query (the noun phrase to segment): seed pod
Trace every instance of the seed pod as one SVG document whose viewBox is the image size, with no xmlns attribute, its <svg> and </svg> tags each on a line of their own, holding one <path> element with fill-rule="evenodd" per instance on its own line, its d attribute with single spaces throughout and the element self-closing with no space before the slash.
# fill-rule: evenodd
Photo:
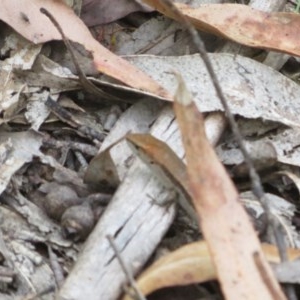
<svg viewBox="0 0 300 300">
<path fill-rule="evenodd" d="M 43 205 L 46 213 L 50 217 L 56 220 L 60 220 L 63 214 L 66 210 L 67 209 L 72 206 L 81 204 L 83 200 L 77 196 L 76 192 L 74 190 L 67 186 L 59 185 L 55 185 L 55 188 L 50 190 L 46 196 L 45 197 Z"/>
<path fill-rule="evenodd" d="M 92 230 L 94 226 L 95 222 L 95 217 L 90 205 L 86 202 L 80 205 L 73 206 L 67 209 L 62 216 L 61 220 L 61 224 L 63 228 L 63 234 L 66 238 L 71 239 L 75 242 L 85 240 Z"/>
</svg>

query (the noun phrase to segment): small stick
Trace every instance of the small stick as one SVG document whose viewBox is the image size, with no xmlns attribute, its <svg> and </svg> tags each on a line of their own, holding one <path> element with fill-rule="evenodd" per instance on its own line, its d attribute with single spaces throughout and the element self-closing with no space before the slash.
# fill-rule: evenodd
<svg viewBox="0 0 300 300">
<path fill-rule="evenodd" d="M 44 134 L 43 143 L 45 146 L 50 147 L 60 148 L 67 147 L 71 148 L 72 150 L 79 151 L 87 155 L 94 157 L 98 152 L 98 151 L 97 147 L 85 143 L 69 141 L 57 140 L 53 138 L 46 134 Z"/>
<path fill-rule="evenodd" d="M 134 296 L 134 299 L 141 300 L 146 300 L 145 296 L 142 294 L 137 285 L 132 274 L 131 273 L 128 267 L 125 263 L 121 256 L 120 252 L 117 247 L 112 236 L 111 235 L 107 235 L 107 238 L 110 244 L 113 249 L 118 260 L 122 269 L 128 280 L 132 289 L 133 289 L 134 295 L 130 295 L 130 296 Z"/>
<path fill-rule="evenodd" d="M 71 127 L 75 128 L 82 134 L 87 137 L 98 140 L 99 141 L 103 141 L 106 135 L 102 132 L 100 132 L 87 125 L 82 124 L 81 121 L 76 120 L 73 116 L 69 111 L 62 107 L 49 96 L 45 103 L 45 104 L 61 121 L 65 122 L 71 126 Z"/>
<path fill-rule="evenodd" d="M 59 288 L 61 287 L 63 282 L 64 282 L 63 270 L 58 261 L 58 259 L 56 255 L 53 251 L 51 247 L 51 246 L 48 245 L 48 252 L 50 264 L 52 270 L 55 278 L 56 283 Z"/>
</svg>

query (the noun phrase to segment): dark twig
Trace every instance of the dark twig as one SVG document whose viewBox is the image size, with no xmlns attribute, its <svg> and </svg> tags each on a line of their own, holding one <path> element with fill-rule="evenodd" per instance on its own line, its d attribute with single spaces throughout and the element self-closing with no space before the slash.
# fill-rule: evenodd
<svg viewBox="0 0 300 300">
<path fill-rule="evenodd" d="M 42 7 L 41 9 L 40 7 L 40 12 L 45 15 L 46 15 L 56 28 L 60 34 L 71 56 L 72 61 L 75 67 L 78 74 L 79 79 L 82 85 L 87 91 L 91 93 L 99 96 L 106 99 L 117 101 L 123 101 L 119 98 L 106 93 L 93 84 L 92 82 L 87 79 L 80 66 L 77 60 L 71 44 L 70 41 L 65 35 L 61 27 L 57 21 L 51 13 L 46 9 Z"/>
<path fill-rule="evenodd" d="M 56 283 L 59 288 L 61 287 L 63 282 L 64 282 L 63 270 L 58 261 L 58 259 L 56 255 L 53 251 L 51 247 L 51 246 L 48 245 L 48 252 L 50 265 L 54 275 Z"/>
<path fill-rule="evenodd" d="M 107 238 L 110 244 L 114 251 L 116 256 L 125 275 L 126 276 L 132 290 L 126 290 L 126 292 L 130 293 L 130 296 L 137 300 L 146 300 L 145 296 L 143 295 L 137 286 L 133 276 L 128 267 L 125 263 L 121 256 L 120 252 L 117 247 L 112 236 L 108 234 Z"/>
<path fill-rule="evenodd" d="M 48 108 L 62 121 L 67 123 L 68 124 L 72 127 L 77 129 L 81 134 L 92 139 L 95 139 L 102 142 L 106 135 L 102 132 L 100 132 L 91 127 L 84 124 L 83 125 L 81 121 L 76 120 L 72 114 L 67 110 L 61 106 L 56 102 L 49 96 L 45 103 Z"/>
<path fill-rule="evenodd" d="M 79 151 L 83 153 L 92 157 L 94 157 L 98 152 L 98 148 L 94 146 L 84 143 L 77 142 L 73 141 L 69 141 L 57 140 L 44 133 L 43 144 L 44 146 L 48 147 L 59 148 L 68 147 L 73 150 L 75 151 Z"/>
<path fill-rule="evenodd" d="M 260 178 L 255 168 L 251 158 L 245 146 L 242 136 L 222 90 L 213 67 L 210 59 L 205 48 L 205 46 L 197 31 L 187 18 L 182 14 L 172 2 L 171 0 L 159 0 L 166 6 L 167 6 L 177 19 L 184 25 L 191 36 L 193 42 L 197 48 L 204 63 L 216 91 L 217 95 L 220 100 L 234 135 L 240 148 L 245 160 L 245 162 L 248 168 L 251 181 L 252 189 L 253 193 L 261 203 L 262 206 L 266 213 L 270 225 L 274 234 L 282 261 L 286 260 L 286 247 L 284 241 L 281 237 L 281 233 L 278 229 L 280 225 L 278 223 L 272 215 L 268 206 L 266 196 L 263 189 Z"/>
</svg>

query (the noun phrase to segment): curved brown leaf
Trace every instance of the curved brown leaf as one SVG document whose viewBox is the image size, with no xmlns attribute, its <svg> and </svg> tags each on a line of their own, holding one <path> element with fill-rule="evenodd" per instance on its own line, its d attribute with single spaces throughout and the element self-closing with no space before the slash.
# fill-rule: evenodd
<svg viewBox="0 0 300 300">
<path fill-rule="evenodd" d="M 174 109 L 181 133 L 184 146 L 186 152 L 187 168 L 192 198 L 195 208 L 201 219 L 200 225 L 216 268 L 221 288 L 226 299 L 263 299 L 286 299 L 267 262 L 263 255 L 260 243 L 247 214 L 239 201 L 239 195 L 224 167 L 219 161 L 217 155 L 207 139 L 204 128 L 203 115 L 198 111 L 191 94 L 186 88 L 182 78 L 178 75 L 179 84 L 174 103 Z M 262 274 L 268 281 L 268 286 L 262 279 Z"/>
<path fill-rule="evenodd" d="M 53 40 L 61 40 L 61 36 L 57 30 L 47 17 L 40 12 L 40 8 L 45 8 L 52 14 L 59 23 L 68 39 L 83 45 L 86 49 L 92 53 L 95 66 L 100 71 L 134 88 L 146 91 L 163 98 L 171 98 L 169 94 L 155 81 L 147 75 L 126 61 L 112 53 L 95 40 L 81 19 L 77 17 L 73 11 L 61 1 L 37 0 L 22 0 L 22 6 L 19 0 L 1 0 L 0 19 L 12 27 L 23 36 L 34 43 L 42 43 Z"/>
<path fill-rule="evenodd" d="M 140 276 L 137 280 L 137 283 L 140 291 L 145 295 L 147 295 L 154 291 L 159 289 L 173 286 L 194 284 L 216 279 L 217 277 L 216 271 L 209 252 L 207 244 L 203 241 L 186 245 L 171 253 L 163 257 L 157 261 L 144 272 Z M 279 263 L 280 259 L 277 248 L 275 246 L 268 244 L 263 244 L 262 247 L 264 254 L 270 263 Z M 288 249 L 288 256 L 290 260 L 294 260 L 300 257 L 300 249 Z M 125 296 L 122 300 L 129 300 L 130 296 Z"/>
<path fill-rule="evenodd" d="M 253 9 L 245 5 L 237 4 L 212 4 L 202 5 L 196 9 L 184 4 L 175 4 L 178 8 L 192 23 L 196 28 L 205 31 L 227 38 L 247 46 L 279 51 L 288 53 L 294 55 L 300 56 L 300 41 L 298 37 L 300 29 L 300 14 L 280 12 L 272 13 L 268 13 Z M 176 16 L 168 10 L 166 6 L 158 0 L 144 0 L 144 2 L 150 5 L 162 13 L 176 20 Z"/>
<path fill-rule="evenodd" d="M 149 134 L 127 134 L 126 139 L 129 145 L 135 153 L 156 175 L 165 185 L 175 189 L 182 195 L 177 198 L 179 204 L 182 208 L 197 224 L 198 218 L 192 206 L 189 191 L 189 183 L 185 164 L 167 144 Z"/>
</svg>

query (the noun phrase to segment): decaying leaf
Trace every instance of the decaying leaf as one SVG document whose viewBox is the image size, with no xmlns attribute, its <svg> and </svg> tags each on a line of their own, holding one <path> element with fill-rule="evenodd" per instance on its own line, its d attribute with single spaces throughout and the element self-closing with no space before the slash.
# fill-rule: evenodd
<svg viewBox="0 0 300 300">
<path fill-rule="evenodd" d="M 105 48 L 94 39 L 88 29 L 69 7 L 59 1 L 35 0 L 36 1 L 24 0 L 20 8 L 18 0 L 6 0 L 2 2 L 2 8 L 0 12 L 0 19 L 15 29 L 19 33 L 27 39 L 36 44 L 54 40 L 61 40 L 62 38 L 57 30 L 47 17 L 40 12 L 40 8 L 46 8 L 58 21 L 68 39 L 83 45 L 86 49 L 92 53 L 95 66 L 100 71 L 124 83 L 137 89 L 147 91 L 159 97 L 170 99 L 170 95 L 157 83 L 152 79 L 141 71 L 128 63 Z"/>
<path fill-rule="evenodd" d="M 244 209 L 239 201 L 239 195 L 224 167 L 219 161 L 216 154 L 206 138 L 202 113 L 198 111 L 181 77 L 179 79 L 179 86 L 175 98 L 174 108 L 181 132 L 187 160 L 187 168 L 190 184 L 190 189 L 194 205 L 201 219 L 200 224 L 204 237 L 207 242 L 212 259 L 215 265 L 224 296 L 228 299 L 274 299 L 276 293 L 276 299 L 286 299 L 270 268 L 265 259 L 257 236 Z M 268 278 L 269 286 L 262 281 L 261 272 Z M 254 254 L 260 259 L 260 269 L 255 262 Z M 272 290 L 268 289 L 272 285 Z"/>
<path fill-rule="evenodd" d="M 147 166 L 153 170 L 154 174 L 165 184 L 167 188 L 175 189 L 179 193 L 178 198 L 179 204 L 194 221 L 197 223 L 198 219 L 190 203 L 191 199 L 187 174 L 185 164 L 167 144 L 155 138 L 149 134 L 128 134 L 125 138 L 137 156 L 145 162 Z"/>
<path fill-rule="evenodd" d="M 142 273 L 137 279 L 137 283 L 138 287 L 143 294 L 147 295 L 156 290 L 163 288 L 174 286 L 180 286 L 201 283 L 211 280 L 217 279 L 216 270 L 207 245 L 205 242 L 201 241 L 186 245 L 167 255 L 158 260 Z M 263 244 L 262 249 L 267 259 L 271 263 L 280 263 L 280 258 L 277 249 L 275 246 L 268 244 Z M 287 252 L 289 259 L 293 261 L 300 257 L 300 250 L 289 248 Z M 132 299 L 127 295 L 122 299 L 125 300 Z"/>
<path fill-rule="evenodd" d="M 41 125 L 42 125 L 49 115 L 50 114 L 50 110 L 45 104 L 50 94 L 47 90 L 43 90 L 39 93 L 37 92 L 33 94 L 28 98 L 27 109 L 25 116 L 27 120 L 31 125 L 33 130 L 38 130 Z M 58 96 L 57 94 L 55 95 L 51 95 L 53 99 L 57 100 Z"/>
<path fill-rule="evenodd" d="M 14 273 L 18 278 L 18 286 L 9 294 L 13 295 L 13 299 L 20 297 L 20 293 L 27 294 L 34 292 L 38 293 L 48 289 L 55 284 L 55 278 L 54 273 L 49 264 L 45 262 L 45 257 L 33 246 L 37 243 L 44 246 L 49 245 L 56 247 L 59 245 L 60 249 L 66 256 L 70 258 L 69 254 L 73 253 L 71 243 L 63 239 L 59 232 L 56 224 L 48 219 L 34 208 L 34 204 L 27 200 L 22 207 L 14 197 L 9 196 L 8 198 L 4 197 L 5 204 L 12 203 L 13 210 L 2 204 L 0 208 L 1 227 L 0 250 L 2 254 L 8 262 Z M 1 295 L 1 299 L 6 299 L 6 293 Z M 1 284 L 6 286 L 1 275 Z M 48 230 L 38 231 L 43 227 Z M 38 227 L 36 222 L 41 223 Z M 44 299 L 51 299 L 51 295 L 50 297 Z M 32 217 L 35 218 L 34 222 Z"/>
<path fill-rule="evenodd" d="M 0 143 L 1 143 L 0 148 L 1 163 L 0 168 L 0 183 L 0 194 L 4 191 L 11 178 L 15 173 L 18 170 L 26 163 L 31 161 L 34 156 L 38 156 L 40 153 L 39 149 L 42 144 L 42 138 L 39 134 L 29 131 L 27 132 L 6 133 L 2 132 L 1 134 Z"/>
<path fill-rule="evenodd" d="M 40 54 L 37 58 L 31 69 L 26 71 L 18 71 L 20 70 L 14 72 L 15 78 L 19 79 L 22 82 L 26 82 L 28 86 L 38 87 L 45 86 L 55 93 L 60 93 L 66 91 L 80 89 L 80 84 L 77 79 L 79 78 L 73 74 L 69 69 L 61 67 L 61 66 L 42 54 Z"/>
<path fill-rule="evenodd" d="M 109 148 L 99 154 L 95 157 L 94 157 L 85 173 L 84 182 L 98 188 L 116 188 L 120 182 L 116 168 L 112 159 L 109 152 Z"/>
<path fill-rule="evenodd" d="M 300 89 L 298 85 L 278 72 L 266 66 L 251 59 L 237 55 L 233 55 L 224 53 L 216 53 L 209 56 L 232 113 L 250 119 L 260 118 L 264 120 L 268 120 L 278 122 L 290 126 L 299 126 L 300 102 Z M 174 69 L 181 74 L 185 80 L 188 88 L 193 95 L 196 105 L 201 112 L 224 111 L 216 94 L 203 62 L 199 55 L 187 55 L 176 57 L 138 56 L 131 56 L 125 57 L 128 61 L 147 73 L 159 82 L 173 95 L 176 89 L 176 83 L 173 75 L 169 72 Z"/>
<path fill-rule="evenodd" d="M 300 45 L 298 37 L 298 33 L 300 29 L 300 14 L 279 12 L 280 13 L 266 13 L 241 4 L 214 4 L 204 5 L 194 8 L 184 4 L 177 3 L 176 6 L 190 21 L 196 28 L 205 31 L 210 32 L 237 42 L 247 46 L 279 51 L 295 55 L 300 56 Z M 163 3 L 163 1 L 155 0 L 144 0 L 144 2 L 166 15 L 176 19 L 176 17 Z"/>
<path fill-rule="evenodd" d="M 245 132 L 245 144 L 252 144 L 258 142 L 262 144 L 271 144 L 274 148 L 276 152 L 276 162 L 283 164 L 299 167 L 300 163 L 300 150 L 299 146 L 300 142 L 300 136 L 298 128 L 291 128 L 281 127 L 276 130 L 273 130 L 279 126 L 276 124 L 271 124 L 272 127 L 270 127 L 266 124 L 259 121 L 257 125 L 261 127 L 255 127 L 252 121 L 243 120 L 244 127 L 248 127 L 253 132 Z M 233 137 L 228 137 L 222 144 L 217 147 L 217 152 L 222 162 L 227 165 L 235 165 L 241 163 L 243 160 L 240 150 L 234 147 L 235 142 Z M 268 134 L 264 134 L 263 131 L 268 132 Z M 271 154 L 269 158 L 272 158 Z"/>
<path fill-rule="evenodd" d="M 276 195 L 270 193 L 266 193 L 266 200 L 273 218 L 277 219 L 277 221 L 281 226 L 282 235 L 286 242 L 289 247 L 295 248 L 299 248 L 300 243 L 297 231 L 295 227 L 292 223 L 293 219 L 296 209 L 295 205 L 280 197 Z M 241 200 L 247 209 L 253 212 L 252 215 L 256 220 L 263 217 L 264 211 L 261 204 L 253 194 L 253 193 L 248 191 L 240 194 Z M 271 243 L 275 243 L 273 233 L 269 228 L 263 228 L 267 231 L 263 233 L 263 241 Z"/>
<path fill-rule="evenodd" d="M 15 106 L 19 105 L 20 98 L 20 94 L 25 91 L 30 93 L 30 89 L 26 85 L 25 81 L 16 79 L 14 76 L 14 70 L 30 70 L 41 49 L 41 45 L 34 45 L 10 30 L 8 29 L 4 31 L 6 36 L 2 33 L 0 38 L 4 40 L 4 44 L 1 50 L 0 56 L 6 57 L 8 53 L 10 54 L 9 58 L 0 61 L 0 76 L 1 80 L 0 87 L 0 111 L 6 111 L 4 118 L 9 121 L 10 116 L 14 114 Z"/>
<path fill-rule="evenodd" d="M 142 133 L 148 132 L 151 125 L 156 118 L 160 111 L 161 107 L 159 103 L 150 102 L 146 100 L 137 103 L 132 106 L 122 114 L 122 115 L 114 128 L 108 135 L 101 146 L 100 150 L 96 157 L 90 162 L 86 172 L 88 173 L 90 168 L 97 170 L 97 164 L 98 166 L 97 157 L 100 156 L 104 157 L 100 154 L 108 148 L 110 148 L 110 154 L 115 165 L 118 173 L 118 178 L 122 181 L 124 178 L 127 171 L 133 160 L 132 150 L 130 149 L 125 140 L 121 142 L 120 140 L 129 132 Z M 115 146 L 111 147 L 112 143 Z M 119 143 L 115 144 L 118 140 Z"/>
</svg>

